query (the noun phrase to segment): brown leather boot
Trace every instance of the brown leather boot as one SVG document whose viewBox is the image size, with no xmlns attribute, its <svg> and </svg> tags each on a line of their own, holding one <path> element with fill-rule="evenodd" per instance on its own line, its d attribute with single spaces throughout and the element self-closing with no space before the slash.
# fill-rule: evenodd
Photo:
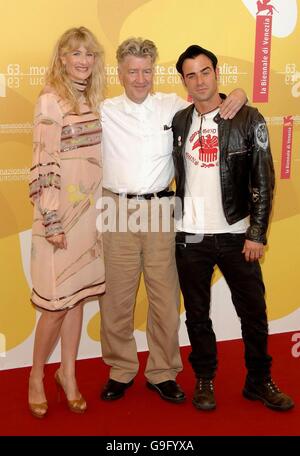
<svg viewBox="0 0 300 456">
<path fill-rule="evenodd" d="M 256 382 L 247 378 L 243 391 L 243 396 L 248 399 L 253 400 L 259 400 L 264 403 L 264 405 L 274 410 L 285 411 L 291 409 L 294 405 L 293 399 L 281 391 L 271 378 L 264 380 L 260 382 Z"/>
<path fill-rule="evenodd" d="M 194 406 L 198 409 L 203 410 L 212 410 L 216 408 L 216 403 L 214 393 L 213 379 L 198 378 L 196 382 L 194 393 L 193 401 L 192 402 Z"/>
</svg>

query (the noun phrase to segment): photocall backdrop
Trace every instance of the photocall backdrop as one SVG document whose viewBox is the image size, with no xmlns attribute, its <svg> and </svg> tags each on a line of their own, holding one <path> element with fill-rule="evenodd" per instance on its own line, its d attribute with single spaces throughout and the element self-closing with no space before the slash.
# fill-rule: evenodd
<svg viewBox="0 0 300 456">
<path fill-rule="evenodd" d="M 83 25 L 92 30 L 103 45 L 106 53 L 107 96 L 118 96 L 122 90 L 117 77 L 115 50 L 120 42 L 130 36 L 142 36 L 153 40 L 159 48 L 159 58 L 155 70 L 155 87 L 157 91 L 175 92 L 187 97 L 174 65 L 180 53 L 189 45 L 195 43 L 212 50 L 218 55 L 220 66 L 220 91 L 227 93 L 237 87 L 242 87 L 247 92 L 250 104 L 257 107 L 266 118 L 269 129 L 277 179 L 275 201 L 269 233 L 269 242 L 262 266 L 267 292 L 268 313 L 271 333 L 298 330 L 300 325 L 299 276 L 300 244 L 299 240 L 300 226 L 299 202 L 300 192 L 300 33 L 298 13 L 299 0 L 209 0 L 127 0 L 58 0 L 1 0 L 0 111 L 0 253 L 1 298 L 0 303 L 0 369 L 31 365 L 34 330 L 39 314 L 30 303 L 30 254 L 32 209 L 28 197 L 28 175 L 31 164 L 32 144 L 32 118 L 35 101 L 43 85 L 49 58 L 56 40 L 67 28 Z M 241 338 L 239 323 L 232 305 L 228 288 L 220 272 L 216 271 L 213 281 L 212 296 L 212 317 L 218 340 Z M 98 301 L 85 303 L 83 330 L 79 354 L 80 358 L 99 356 L 101 352 L 100 318 Z M 135 315 L 135 334 L 139 350 L 147 350 L 145 332 L 147 301 L 144 286 L 141 281 Z M 180 344 L 189 344 L 184 323 L 184 309 L 182 305 L 181 313 Z M 56 361 L 60 355 L 57 347 L 49 361 Z"/>
</svg>

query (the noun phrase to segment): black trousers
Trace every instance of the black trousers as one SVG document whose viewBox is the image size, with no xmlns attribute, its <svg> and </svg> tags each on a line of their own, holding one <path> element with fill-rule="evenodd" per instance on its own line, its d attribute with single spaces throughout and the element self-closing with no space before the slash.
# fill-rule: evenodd
<svg viewBox="0 0 300 456">
<path fill-rule="evenodd" d="M 249 377 L 256 381 L 270 377 L 270 371 L 272 358 L 267 353 L 268 327 L 264 294 L 265 290 L 259 262 L 246 262 L 242 251 L 245 239 L 244 234 L 223 234 L 205 235 L 202 241 L 194 242 L 197 237 L 187 233 L 179 232 L 176 236 L 176 259 L 180 283 L 186 311 L 186 324 L 192 350 L 189 359 L 196 377 L 214 378 L 217 366 L 217 358 L 216 339 L 209 314 L 210 310 L 210 298 L 211 282 L 214 266 L 218 265 L 230 289 L 233 303 L 241 322 L 241 327 L 245 350 L 245 362 Z"/>
</svg>

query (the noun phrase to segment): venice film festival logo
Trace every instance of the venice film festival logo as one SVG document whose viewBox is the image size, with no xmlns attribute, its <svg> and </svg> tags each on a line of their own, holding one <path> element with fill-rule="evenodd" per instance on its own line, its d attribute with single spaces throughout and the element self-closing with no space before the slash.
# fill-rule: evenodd
<svg viewBox="0 0 300 456">
<path fill-rule="evenodd" d="M 264 15 L 273 15 L 273 14 L 274 11 L 278 12 L 278 10 L 271 4 L 271 0 L 259 0 L 256 2 L 257 6 L 257 11 L 256 15 L 259 15 L 260 13 L 264 13 Z"/>
<path fill-rule="evenodd" d="M 253 91 L 253 101 L 258 102 L 267 103 L 269 95 L 269 81 L 270 69 L 271 51 L 272 29 L 272 17 L 275 10 L 278 14 L 278 11 L 269 0 L 260 0 L 256 2 L 257 7 L 256 16 L 256 30 L 255 43 L 254 66 Z"/>
</svg>

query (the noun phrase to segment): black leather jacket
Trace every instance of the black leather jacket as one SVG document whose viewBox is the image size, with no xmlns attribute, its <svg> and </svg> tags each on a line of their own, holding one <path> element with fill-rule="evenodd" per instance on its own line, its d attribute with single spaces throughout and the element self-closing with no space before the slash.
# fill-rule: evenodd
<svg viewBox="0 0 300 456">
<path fill-rule="evenodd" d="M 227 221 L 230 225 L 244 218 L 250 214 L 250 225 L 246 233 L 246 239 L 266 244 L 266 235 L 272 203 L 274 184 L 274 170 L 266 124 L 264 119 L 257 109 L 244 105 L 232 120 L 223 120 L 218 113 L 214 119 L 218 124 L 220 159 L 219 163 L 223 210 Z M 192 116 L 194 105 L 192 105 L 174 115 L 172 126 L 174 139 L 173 148 L 173 156 L 175 167 L 176 193 L 181 199 L 183 209 L 184 204 L 185 182 L 186 178 L 185 169 L 185 144 L 192 121 Z"/>
</svg>

